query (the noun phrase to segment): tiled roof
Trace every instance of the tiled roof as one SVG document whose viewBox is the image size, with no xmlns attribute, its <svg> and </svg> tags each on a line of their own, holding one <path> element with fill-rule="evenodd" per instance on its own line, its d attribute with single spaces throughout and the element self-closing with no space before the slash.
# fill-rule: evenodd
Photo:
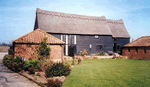
<svg viewBox="0 0 150 87">
<path fill-rule="evenodd" d="M 135 40 L 130 43 L 125 45 L 126 47 L 133 46 L 150 46 L 150 36 L 144 36 L 142 37 L 141 37 Z"/>
<path fill-rule="evenodd" d="M 54 44 L 62 44 L 66 43 L 57 38 L 51 35 L 40 29 L 37 29 L 19 38 L 14 41 L 16 43 L 40 43 L 44 37 L 45 37 L 49 38 L 47 39 L 47 43 Z"/>
<path fill-rule="evenodd" d="M 130 38 L 130 36 L 127 31 L 124 24 L 123 20 L 110 20 L 105 18 L 105 16 L 98 17 L 92 16 L 81 15 L 73 14 L 64 13 L 58 12 L 48 11 L 37 8 L 36 15 L 36 19 L 37 27 L 36 27 L 33 29 L 39 28 L 47 32 L 52 33 L 56 33 L 73 34 L 82 34 L 99 35 L 112 35 L 114 37 L 119 37 Z"/>
</svg>

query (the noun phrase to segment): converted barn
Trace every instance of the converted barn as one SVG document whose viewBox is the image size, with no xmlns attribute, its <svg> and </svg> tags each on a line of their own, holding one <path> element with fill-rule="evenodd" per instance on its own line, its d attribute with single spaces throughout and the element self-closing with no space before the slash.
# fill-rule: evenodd
<svg viewBox="0 0 150 87">
<path fill-rule="evenodd" d="M 123 47 L 122 51 L 124 56 L 128 56 L 128 58 L 133 59 L 138 59 L 149 60 L 150 58 L 150 36 L 144 36 L 137 39 L 138 40 L 133 41 L 130 43 L 125 45 L 125 47 Z"/>
<path fill-rule="evenodd" d="M 63 57 L 64 53 L 63 54 L 64 46 L 65 42 L 64 42 L 53 36 L 49 34 L 42 30 L 38 29 L 35 30 L 17 39 L 13 42 L 13 48 L 14 56 L 19 56 L 19 55 L 23 57 L 24 58 L 33 58 L 38 59 L 38 54 L 36 52 L 36 48 L 40 43 L 43 39 L 43 38 L 47 37 L 47 41 L 48 47 L 49 45 L 51 49 L 50 54 L 50 58 L 55 61 L 61 61 Z"/>
<path fill-rule="evenodd" d="M 106 19 L 105 16 L 97 17 L 93 16 L 89 16 L 72 14 L 57 12 L 48 11 L 44 10 L 38 8 L 36 12 L 36 16 L 34 30 L 38 29 L 39 28 L 65 42 L 65 55 L 70 55 L 72 51 L 70 47 L 75 46 L 76 50 L 75 49 L 76 54 L 77 54 L 85 49 L 86 49 L 89 54 L 93 54 L 97 53 L 101 51 L 105 51 L 106 52 L 111 51 L 120 53 L 121 47 L 128 43 L 129 43 L 130 37 L 130 36 L 126 28 L 122 19 L 118 20 L 114 20 Z"/>
</svg>

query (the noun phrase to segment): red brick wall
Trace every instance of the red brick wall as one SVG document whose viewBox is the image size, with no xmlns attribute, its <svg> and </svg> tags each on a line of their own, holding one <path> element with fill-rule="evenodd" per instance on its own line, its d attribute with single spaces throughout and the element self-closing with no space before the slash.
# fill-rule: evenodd
<svg viewBox="0 0 150 87">
<path fill-rule="evenodd" d="M 129 59 L 137 59 L 150 60 L 150 48 L 147 48 L 147 53 L 145 53 L 143 48 L 138 48 L 138 53 L 136 52 L 136 48 L 130 48 L 130 53 L 128 52 L 128 48 L 124 48 L 122 52 L 123 52 L 123 56 L 128 56 Z"/>
<path fill-rule="evenodd" d="M 37 56 L 36 47 L 39 45 L 30 45 L 16 44 L 15 47 L 15 57 L 19 55 L 23 57 L 24 58 L 28 58 L 26 59 L 33 58 L 38 59 L 38 54 Z M 50 54 L 51 54 L 50 58 L 54 60 L 61 60 L 61 59 L 63 55 L 62 54 L 63 50 L 62 52 L 62 47 L 59 45 L 50 45 L 51 50 Z"/>
</svg>

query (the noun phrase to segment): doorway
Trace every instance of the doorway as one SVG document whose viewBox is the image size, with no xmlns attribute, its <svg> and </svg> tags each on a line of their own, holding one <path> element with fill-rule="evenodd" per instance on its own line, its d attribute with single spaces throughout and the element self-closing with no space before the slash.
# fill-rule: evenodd
<svg viewBox="0 0 150 87">
<path fill-rule="evenodd" d="M 117 52 L 117 45 L 118 44 L 114 43 L 113 50 L 115 52 Z"/>
</svg>

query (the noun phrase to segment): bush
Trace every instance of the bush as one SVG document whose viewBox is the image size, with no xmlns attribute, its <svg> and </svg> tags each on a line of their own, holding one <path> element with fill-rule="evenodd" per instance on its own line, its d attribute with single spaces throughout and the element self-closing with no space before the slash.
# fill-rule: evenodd
<svg viewBox="0 0 150 87">
<path fill-rule="evenodd" d="M 16 56 L 16 58 L 12 60 L 13 62 L 20 63 L 24 63 L 24 59 L 20 56 Z"/>
<path fill-rule="evenodd" d="M 46 60 L 45 60 L 44 64 L 44 68 L 45 70 L 49 67 L 53 65 L 53 61 L 49 59 L 48 59 Z"/>
<path fill-rule="evenodd" d="M 27 71 L 33 66 L 35 69 L 35 71 L 40 71 L 40 69 L 39 65 L 40 61 L 35 59 L 31 59 L 33 58 L 30 59 L 26 61 L 25 62 L 24 70 Z"/>
<path fill-rule="evenodd" d="M 81 59 L 79 57 L 78 62 L 78 64 L 81 63 Z"/>
<path fill-rule="evenodd" d="M 48 82 L 47 87 L 62 87 L 63 81 L 62 83 L 59 79 L 53 80 L 54 79 L 49 79 Z"/>
<path fill-rule="evenodd" d="M 85 48 L 84 51 L 83 50 L 82 55 L 87 55 L 88 53 Z"/>
<path fill-rule="evenodd" d="M 35 69 L 33 65 L 29 68 L 29 73 L 31 74 L 35 74 Z"/>
<path fill-rule="evenodd" d="M 22 57 L 20 56 L 15 57 L 17 58 L 13 58 L 13 56 L 9 55 L 5 55 L 3 59 L 3 64 L 7 67 L 13 71 L 18 72 L 19 72 L 23 69 L 24 65 L 24 61 Z"/>
<path fill-rule="evenodd" d="M 24 62 L 25 63 L 22 57 L 20 56 L 16 56 L 16 58 L 12 59 L 12 65 L 10 69 L 13 71 L 17 72 L 21 72 L 19 71 L 23 70 L 24 66 Z"/>
<path fill-rule="evenodd" d="M 46 77 L 50 77 L 59 76 L 68 76 L 70 73 L 71 69 L 70 68 L 69 69 L 70 65 L 66 65 L 63 63 L 58 62 L 60 63 L 55 63 L 51 66 L 46 69 L 45 71 Z"/>
<path fill-rule="evenodd" d="M 100 51 L 102 52 L 95 54 L 95 56 L 105 56 L 105 52 L 104 51 Z"/>
<path fill-rule="evenodd" d="M 8 66 L 6 67 L 11 66 L 11 62 L 13 58 L 13 56 L 9 55 L 5 55 L 3 59 L 3 62 L 4 66 Z"/>
<path fill-rule="evenodd" d="M 104 50 L 103 52 L 102 50 L 100 53 L 101 56 L 104 56 L 105 54 Z"/>
</svg>

